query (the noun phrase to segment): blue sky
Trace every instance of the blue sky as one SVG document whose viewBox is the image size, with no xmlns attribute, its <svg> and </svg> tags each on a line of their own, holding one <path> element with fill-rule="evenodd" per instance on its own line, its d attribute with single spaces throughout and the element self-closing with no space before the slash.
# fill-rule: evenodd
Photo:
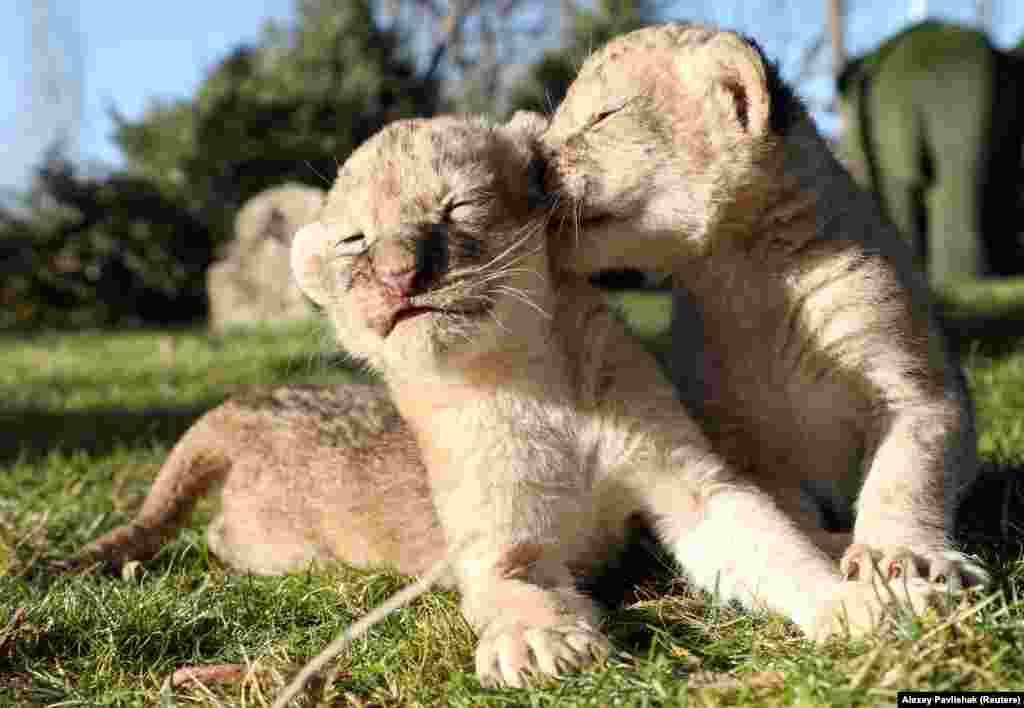
<svg viewBox="0 0 1024 708">
<path fill-rule="evenodd" d="M 112 105 L 129 117 L 138 117 L 152 97 L 187 97 L 202 79 L 206 69 L 236 44 L 256 38 L 266 18 L 288 19 L 293 0 L 267 0 L 257 3 L 234 0 L 179 0 L 157 3 L 138 3 L 121 0 L 53 0 L 58 12 L 69 13 L 81 38 L 84 91 L 82 124 L 77 153 L 83 159 L 116 165 L 120 157 L 109 138 L 112 128 L 107 109 Z M 29 77 L 31 0 L 3 0 L 17 9 L 0 24 L 0 145 L 5 145 L 5 159 L 0 162 L 0 187 L 22 186 L 47 137 L 25 119 Z M 793 74 L 804 43 L 824 25 L 824 0 L 694 0 L 673 3 L 667 17 L 710 20 L 751 34 L 781 63 L 784 74 Z M 848 0 L 847 49 L 854 53 L 868 49 L 906 24 L 910 6 L 923 0 Z M 1000 47 L 1016 41 L 1024 32 L 1024 4 L 1016 0 L 994 0 L 993 36 Z M 972 22 L 976 13 L 974 0 L 927 0 L 929 15 Z M 827 80 L 799 87 L 805 92 L 824 97 L 830 90 Z"/>
<path fill-rule="evenodd" d="M 266 17 L 288 18 L 293 0 L 267 0 L 257 3 L 234 0 L 172 0 L 168 2 L 128 2 L 124 0 L 54 0 L 53 6 L 71 13 L 81 35 L 84 88 L 82 125 L 78 153 L 82 158 L 111 163 L 117 163 L 118 151 L 109 138 L 113 126 L 107 114 L 110 105 L 132 118 L 142 113 L 150 97 L 181 97 L 189 95 L 200 83 L 207 67 L 238 43 L 256 38 Z M 44 139 L 17 113 L 28 97 L 31 0 L 0 0 L 17 8 L 16 18 L 6 16 L 0 24 L 0 145 L 7 146 L 7 159 L 0 161 L 0 185 L 13 185 L 24 179 L 26 165 L 36 158 Z"/>
</svg>

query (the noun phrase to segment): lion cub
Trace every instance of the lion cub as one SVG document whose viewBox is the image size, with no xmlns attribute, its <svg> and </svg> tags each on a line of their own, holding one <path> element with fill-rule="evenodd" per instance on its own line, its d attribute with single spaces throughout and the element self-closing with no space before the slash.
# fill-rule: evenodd
<svg viewBox="0 0 1024 708">
<path fill-rule="evenodd" d="M 136 521 L 101 537 L 81 557 L 119 561 L 150 556 L 208 487 L 223 482 L 223 510 L 210 529 L 211 548 L 232 565 L 264 573 L 286 572 L 313 561 L 339 560 L 362 565 L 388 564 L 416 574 L 458 548 L 453 573 L 467 618 L 481 632 L 475 666 L 485 682 L 518 685 L 532 672 L 550 675 L 584 664 L 608 651 L 593 601 L 576 591 L 576 583 L 621 548 L 629 519 L 642 514 L 688 573 L 704 587 L 754 607 L 769 607 L 790 616 L 808 633 L 820 637 L 842 628 L 869 629 L 883 610 L 882 594 L 869 582 L 844 583 L 829 556 L 762 491 L 741 477 L 713 450 L 651 357 L 625 330 L 597 290 L 558 269 L 549 255 L 548 207 L 539 192 L 536 138 L 543 121 L 526 116 L 508 126 L 455 118 L 396 122 L 365 143 L 342 167 L 319 220 L 297 233 L 291 259 L 299 285 L 332 317 L 341 345 L 383 373 L 390 391 L 356 386 L 329 390 L 283 389 L 262 400 L 233 400 L 208 414 L 174 447 Z M 929 591 L 920 583 L 909 585 L 910 599 L 920 607 Z"/>
<path fill-rule="evenodd" d="M 382 373 L 394 402 L 415 437 L 424 462 L 431 495 L 448 548 L 461 550 L 452 567 L 466 617 L 481 634 L 475 664 L 483 680 L 518 685 L 526 673 L 556 674 L 606 652 L 594 604 L 575 590 L 574 575 L 588 572 L 622 542 L 628 518 L 639 513 L 651 519 L 658 535 L 690 575 L 708 589 L 721 589 L 747 605 L 784 611 L 811 634 L 832 632 L 842 620 L 863 629 L 882 608 L 878 591 L 869 583 L 844 583 L 829 556 L 791 522 L 769 495 L 733 471 L 711 447 L 649 355 L 624 328 L 598 292 L 581 279 L 561 273 L 548 254 L 547 209 L 539 193 L 533 118 L 500 128 L 479 119 L 443 118 L 393 123 L 360 147 L 341 168 L 319 219 L 296 234 L 291 263 L 300 287 L 331 316 L 340 345 Z M 912 600 L 921 600 L 928 591 L 912 584 Z"/>
<path fill-rule="evenodd" d="M 210 549 L 222 560 L 237 569 L 268 575 L 304 570 L 309 564 L 341 561 L 362 567 L 389 566 L 407 574 L 420 575 L 445 556 L 444 539 L 434 513 L 424 469 L 413 437 L 382 386 L 351 384 L 332 387 L 294 386 L 236 396 L 202 416 L 172 448 L 142 506 L 131 523 L 112 530 L 87 545 L 67 567 L 102 561 L 118 568 L 130 560 L 149 560 L 188 518 L 197 501 L 216 489 L 220 490 L 220 510 L 206 531 Z"/>
<path fill-rule="evenodd" d="M 673 327 L 675 378 L 681 388 L 702 403 L 704 425 L 716 451 L 808 529 L 819 528 L 822 515 L 846 526 L 856 510 L 852 541 L 840 564 L 847 577 L 867 578 L 876 562 L 890 577 L 903 573 L 959 583 L 985 581 L 984 572 L 954 550 L 950 537 L 955 504 L 977 470 L 972 408 L 961 370 L 934 322 L 926 286 L 901 238 L 833 158 L 805 110 L 752 41 L 702 25 L 672 24 L 642 29 L 614 40 L 586 60 L 543 140 L 551 154 L 551 180 L 580 226 L 561 240 L 559 260 L 581 274 L 611 268 L 672 269 L 679 297 Z M 698 326 L 688 314 L 695 306 L 701 316 Z M 694 343 L 702 343 L 703 357 L 693 357 Z M 840 534 L 831 543 L 843 547 L 850 542 Z"/>
</svg>

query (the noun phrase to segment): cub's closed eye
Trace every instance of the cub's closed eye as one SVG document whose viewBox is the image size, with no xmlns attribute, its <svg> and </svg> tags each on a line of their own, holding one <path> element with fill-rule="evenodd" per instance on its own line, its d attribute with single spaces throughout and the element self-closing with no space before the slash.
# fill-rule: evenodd
<svg viewBox="0 0 1024 708">
<path fill-rule="evenodd" d="M 450 202 L 445 209 L 444 216 L 446 220 L 450 220 L 467 217 L 471 212 L 471 209 L 476 206 L 477 202 L 470 200 Z"/>
<path fill-rule="evenodd" d="M 624 101 L 623 103 L 594 114 L 588 122 L 588 127 L 593 128 L 604 121 L 611 116 L 619 112 L 627 104 Z"/>
<path fill-rule="evenodd" d="M 335 248 L 344 253 L 357 253 L 361 251 L 365 248 L 365 238 L 363 234 L 355 234 L 339 239 L 335 244 Z"/>
</svg>

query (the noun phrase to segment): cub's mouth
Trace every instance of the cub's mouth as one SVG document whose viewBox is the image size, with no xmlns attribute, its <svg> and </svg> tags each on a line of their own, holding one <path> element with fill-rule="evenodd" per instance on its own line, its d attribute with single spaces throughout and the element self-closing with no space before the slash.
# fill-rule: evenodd
<svg viewBox="0 0 1024 708">
<path fill-rule="evenodd" d="M 385 338 L 391 335 L 400 324 L 426 316 L 435 315 L 443 315 L 451 317 L 478 317 L 483 315 L 491 309 L 489 305 L 472 308 L 465 307 L 461 308 L 445 308 L 428 305 L 415 305 L 411 304 L 398 309 L 393 313 L 382 334 Z"/>
<path fill-rule="evenodd" d="M 393 315 L 389 331 L 393 331 L 397 325 L 405 321 L 417 318 L 424 315 L 445 312 L 442 309 L 428 306 L 412 306 L 400 310 Z"/>
</svg>

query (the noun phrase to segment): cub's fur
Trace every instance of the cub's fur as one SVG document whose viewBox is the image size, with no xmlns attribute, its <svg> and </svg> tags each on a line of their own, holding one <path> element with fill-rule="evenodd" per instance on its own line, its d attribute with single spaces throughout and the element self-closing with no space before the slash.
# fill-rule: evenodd
<svg viewBox="0 0 1024 708">
<path fill-rule="evenodd" d="M 753 44 L 735 34 L 700 25 L 672 24 L 638 30 L 613 41 L 586 60 L 543 140 L 551 154 L 551 179 L 579 227 L 562 238 L 559 260 L 581 274 L 622 267 L 673 270 L 678 299 L 673 331 L 673 378 L 703 412 L 702 421 L 716 451 L 806 528 L 818 529 L 826 516 L 839 525 L 853 523 L 853 539 L 840 565 L 848 577 L 867 577 L 876 561 L 890 576 L 904 573 L 961 582 L 984 581 L 984 573 L 954 550 L 950 536 L 955 503 L 977 472 L 972 408 L 960 367 L 935 325 L 926 284 L 903 241 L 833 158 L 805 110 Z M 759 520 L 739 517 L 737 528 Z"/>
<path fill-rule="evenodd" d="M 421 574 L 445 556 L 444 539 L 434 513 L 421 458 L 410 433 L 383 387 L 353 384 L 330 388 L 294 387 L 237 396 L 206 414 L 191 427 L 171 451 L 135 520 L 102 536 L 82 550 L 80 561 L 107 561 L 118 567 L 129 560 L 147 560 L 186 521 L 199 498 L 220 487 L 222 508 L 207 530 L 209 545 L 216 555 L 235 568 L 264 575 L 303 570 L 312 562 L 344 561 L 359 566 L 388 565 L 408 574 Z"/>
<path fill-rule="evenodd" d="M 766 492 L 736 472 L 712 449 L 650 357 L 625 330 L 598 293 L 582 279 L 565 274 L 549 258 L 545 220 L 531 176 L 538 173 L 533 136 L 542 127 L 537 119 L 523 115 L 514 128 L 496 128 L 478 120 L 443 119 L 395 123 L 364 145 L 342 168 L 319 221 L 300 231 L 293 247 L 292 266 L 300 285 L 332 318 L 341 344 L 383 373 L 396 406 L 414 434 L 423 457 L 435 508 L 449 548 L 467 548 L 453 563 L 466 617 L 481 633 L 476 669 L 484 680 L 517 685 L 528 672 L 552 674 L 605 652 L 607 643 L 596 631 L 596 607 L 576 591 L 573 576 L 588 572 L 622 542 L 628 520 L 639 513 L 651 520 L 659 537 L 696 581 L 752 606 L 767 606 L 786 613 L 812 635 L 827 635 L 845 621 L 855 630 L 869 628 L 882 611 L 882 593 L 869 582 L 844 582 L 824 548 L 834 539 L 819 529 L 799 529 Z M 918 579 L 905 588 L 904 597 L 920 608 L 932 588 Z"/>
<path fill-rule="evenodd" d="M 213 479 L 225 479 L 224 511 L 211 530 L 211 544 L 228 562 L 263 572 L 280 572 L 313 560 L 389 563 L 414 573 L 458 547 L 453 573 L 467 617 L 481 634 L 475 666 L 484 681 L 517 685 L 530 673 L 552 674 L 587 663 L 607 650 L 593 602 L 576 590 L 576 578 L 589 573 L 620 547 L 630 518 L 643 514 L 686 570 L 708 589 L 726 588 L 746 605 L 784 611 L 810 634 L 827 634 L 847 622 L 853 630 L 869 628 L 882 610 L 881 593 L 869 582 L 844 582 L 823 546 L 827 535 L 800 531 L 764 491 L 739 476 L 714 452 L 657 367 L 586 281 L 560 273 L 548 257 L 545 208 L 537 203 L 534 118 L 524 117 L 514 126 L 496 127 L 481 120 L 440 119 L 394 123 L 357 150 L 342 168 L 320 219 L 296 234 L 292 259 L 299 286 L 332 317 L 341 343 L 383 373 L 402 420 L 373 389 L 341 389 L 326 395 L 290 388 L 259 404 L 232 402 L 209 414 L 175 447 L 137 521 L 100 539 L 83 556 L 123 560 L 140 551 L 151 553 L 160 538 Z M 911 582 L 908 597 L 920 607 L 931 588 Z"/>
</svg>

